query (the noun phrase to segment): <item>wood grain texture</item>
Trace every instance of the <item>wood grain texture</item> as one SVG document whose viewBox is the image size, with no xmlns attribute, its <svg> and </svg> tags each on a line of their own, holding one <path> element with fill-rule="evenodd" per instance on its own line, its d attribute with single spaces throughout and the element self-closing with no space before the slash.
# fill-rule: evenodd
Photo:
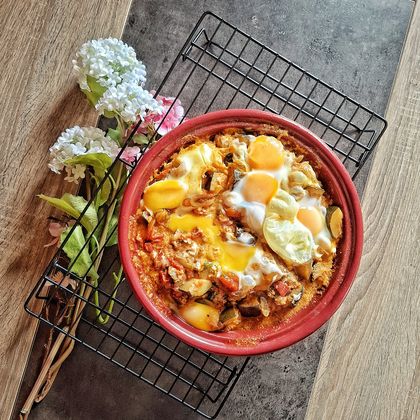
<svg viewBox="0 0 420 420">
<path fill-rule="evenodd" d="M 345 302 L 330 323 L 305 419 L 420 419 L 420 351 L 420 336 L 419 325 L 420 303 L 419 285 L 420 273 L 420 164 L 420 5 L 416 3 L 400 64 L 391 95 L 386 115 L 389 127 L 377 150 L 364 194 L 363 209 L 365 228 L 364 254 L 358 277 Z"/>
<path fill-rule="evenodd" d="M 79 46 L 88 39 L 112 36 L 121 37 L 131 0 L 53 1 L 32 0 L 28 1 L 2 0 L 0 4 L 0 62 L 1 76 L 0 81 L 1 103 L 0 124 L 1 129 L 0 166 L 0 324 L 0 420 L 9 418 L 28 356 L 36 327 L 36 322 L 24 312 L 23 303 L 52 254 L 53 249 L 45 250 L 42 245 L 48 241 L 46 218 L 52 210 L 37 198 L 35 194 L 61 195 L 65 188 L 69 190 L 69 183 L 63 183 L 62 177 L 52 175 L 47 168 L 48 148 L 65 128 L 75 125 L 95 125 L 97 120 L 96 114 L 89 106 L 77 87 L 72 71 L 71 60 Z"/>
</svg>

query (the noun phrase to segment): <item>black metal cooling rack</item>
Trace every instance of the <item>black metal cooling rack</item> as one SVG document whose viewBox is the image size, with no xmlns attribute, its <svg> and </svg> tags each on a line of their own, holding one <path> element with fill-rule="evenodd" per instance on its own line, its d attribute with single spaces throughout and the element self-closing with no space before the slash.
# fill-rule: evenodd
<svg viewBox="0 0 420 420">
<path fill-rule="evenodd" d="M 330 146 L 346 166 L 354 178 L 367 159 L 386 128 L 386 121 L 380 116 L 336 90 L 213 13 L 208 12 L 202 15 L 168 71 L 157 92 L 164 94 L 177 92 L 176 97 L 182 101 L 187 118 L 217 109 L 236 108 L 253 108 L 267 110 L 291 118 L 313 131 Z M 124 281 L 115 296 L 111 274 L 118 269 L 119 259 L 117 250 L 107 248 L 101 265 L 100 276 L 96 289 L 102 303 L 100 307 L 91 300 L 86 301 L 80 293 L 80 285 L 88 284 L 87 280 L 69 273 L 63 251 L 59 249 L 25 303 L 27 311 L 53 328 L 87 347 L 207 418 L 216 418 L 246 365 L 248 358 L 231 358 L 214 355 L 190 347 L 174 338 L 153 321 L 139 304 Z M 48 314 L 55 303 L 51 293 L 52 289 L 61 291 L 66 300 L 87 302 L 76 335 L 51 320 Z M 66 287 L 52 274 L 57 272 L 70 275 L 79 286 L 76 290 Z M 100 309 L 103 315 L 109 315 L 109 321 L 104 326 L 96 321 L 94 308 Z M 106 308 L 112 300 L 114 306 L 111 314 Z"/>
</svg>

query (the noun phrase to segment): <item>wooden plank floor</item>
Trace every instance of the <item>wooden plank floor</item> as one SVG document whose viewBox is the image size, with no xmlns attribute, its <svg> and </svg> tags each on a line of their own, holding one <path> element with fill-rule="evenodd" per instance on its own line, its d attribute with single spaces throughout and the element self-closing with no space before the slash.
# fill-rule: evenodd
<svg viewBox="0 0 420 420">
<path fill-rule="evenodd" d="M 417 1 L 413 14 L 398 72 L 395 80 L 386 115 L 389 127 L 377 150 L 364 194 L 363 207 L 365 230 L 364 254 L 360 271 L 355 284 L 341 308 L 330 323 L 306 417 L 308 419 L 420 419 L 420 333 L 419 329 L 420 299 L 419 286 L 420 268 L 420 104 L 420 6 Z"/>
<path fill-rule="evenodd" d="M 0 5 L 0 66 L 2 73 L 0 80 L 1 103 L 0 124 L 1 129 L 0 174 L 1 209 L 0 214 L 0 373 L 0 420 L 9 418 L 24 370 L 36 327 L 36 322 L 24 312 L 23 305 L 25 299 L 51 256 L 42 246 L 48 240 L 46 219 L 51 209 L 34 196 L 44 190 L 50 195 L 60 195 L 70 184 L 62 182 L 61 176 L 53 176 L 47 169 L 48 148 L 65 128 L 74 125 L 95 125 L 97 118 L 78 88 L 73 75 L 71 61 L 78 47 L 88 39 L 111 36 L 121 37 L 131 0 L 60 1 L 56 2 L 37 0 L 25 1 L 1 0 Z"/>
</svg>

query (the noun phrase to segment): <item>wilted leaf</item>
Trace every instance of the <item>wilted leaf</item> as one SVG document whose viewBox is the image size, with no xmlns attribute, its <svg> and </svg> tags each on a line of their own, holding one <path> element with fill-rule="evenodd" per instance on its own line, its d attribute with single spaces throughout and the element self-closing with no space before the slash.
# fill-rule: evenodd
<svg viewBox="0 0 420 420">
<path fill-rule="evenodd" d="M 58 284 L 60 284 L 63 288 L 67 288 L 69 286 L 74 290 L 78 289 L 77 288 L 77 281 L 73 279 L 68 275 L 64 276 L 62 272 L 58 271 L 51 276 L 52 280 Z"/>
</svg>

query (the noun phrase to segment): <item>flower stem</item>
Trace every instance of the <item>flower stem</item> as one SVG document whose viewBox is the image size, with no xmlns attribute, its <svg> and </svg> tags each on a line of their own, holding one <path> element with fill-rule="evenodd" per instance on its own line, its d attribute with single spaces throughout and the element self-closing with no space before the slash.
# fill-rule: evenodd
<svg viewBox="0 0 420 420">
<path fill-rule="evenodd" d="M 107 314 L 103 317 L 102 314 L 103 310 L 99 309 L 100 305 L 98 292 L 95 289 L 94 296 L 94 301 L 96 313 L 96 318 L 101 324 L 105 324 L 109 321 L 110 315 L 108 314 L 112 313 L 113 308 L 116 294 L 117 294 L 119 284 L 121 283 L 123 270 L 121 265 L 118 274 L 112 273 L 114 280 L 114 288 L 108 305 Z"/>
<path fill-rule="evenodd" d="M 64 332 L 59 334 L 56 339 L 54 344 L 50 351 L 38 377 L 32 389 L 30 394 L 27 399 L 20 412 L 20 419 L 27 419 L 30 412 L 33 404 L 38 394 L 39 390 L 44 383 L 50 367 L 66 335 L 64 333 L 68 331 L 68 327 L 64 327 Z"/>
<path fill-rule="evenodd" d="M 86 197 L 87 201 L 90 201 L 91 199 L 91 186 L 90 182 L 91 182 L 90 174 L 88 169 L 87 168 L 85 174 L 86 178 Z"/>
</svg>

